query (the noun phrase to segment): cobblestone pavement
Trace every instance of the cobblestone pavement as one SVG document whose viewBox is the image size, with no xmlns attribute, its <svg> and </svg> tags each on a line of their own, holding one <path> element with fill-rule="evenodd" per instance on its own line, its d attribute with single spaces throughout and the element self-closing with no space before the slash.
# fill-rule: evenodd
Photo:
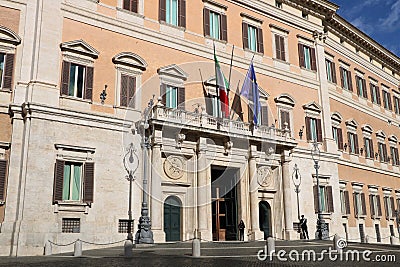
<svg viewBox="0 0 400 267">
<path fill-rule="evenodd" d="M 147 248 L 134 248 L 133 257 L 128 259 L 123 257 L 123 246 L 96 250 L 83 251 L 83 257 L 75 258 L 72 253 L 58 255 L 34 257 L 0 257 L 0 266 L 33 266 L 37 267 L 58 266 L 106 266 L 110 267 L 119 266 L 212 266 L 224 267 L 241 266 L 322 266 L 326 267 L 333 266 L 400 266 L 400 246 L 350 243 L 343 253 L 342 258 L 336 253 L 332 253 L 331 257 L 338 257 L 335 261 L 329 259 L 329 254 L 321 251 L 332 249 L 332 241 L 276 241 L 276 252 L 284 250 L 285 256 L 282 251 L 280 257 L 288 260 L 282 261 L 275 255 L 272 259 L 268 258 L 264 261 L 258 260 L 257 253 L 264 248 L 265 242 L 227 242 L 221 243 L 207 242 L 201 244 L 201 258 L 191 258 L 191 242 L 160 244 Z M 313 254 L 309 251 L 315 251 L 315 260 L 313 260 Z M 356 249 L 360 259 L 357 261 Z M 368 256 L 367 261 L 363 259 L 363 252 L 364 257 Z M 349 250 L 354 251 L 349 254 Z"/>
</svg>

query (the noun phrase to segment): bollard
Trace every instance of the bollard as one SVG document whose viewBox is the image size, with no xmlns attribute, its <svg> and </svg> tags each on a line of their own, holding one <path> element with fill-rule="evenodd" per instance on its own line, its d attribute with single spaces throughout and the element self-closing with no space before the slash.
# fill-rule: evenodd
<svg viewBox="0 0 400 267">
<path fill-rule="evenodd" d="M 74 246 L 74 256 L 77 257 L 81 257 L 82 255 L 82 241 L 78 239 L 75 243 Z"/>
<path fill-rule="evenodd" d="M 195 257 L 200 257 L 201 255 L 201 246 L 200 239 L 196 238 L 194 238 L 192 244 L 192 256 Z"/>
<path fill-rule="evenodd" d="M 45 244 L 45 256 L 53 255 L 52 254 L 52 246 L 49 240 L 47 240 Z"/>
<path fill-rule="evenodd" d="M 275 250 L 275 239 L 272 237 L 268 237 L 267 240 L 267 252 L 266 252 L 267 254 L 265 255 L 272 255 L 273 252 L 274 254 Z"/>
<path fill-rule="evenodd" d="M 133 242 L 129 239 L 125 241 L 124 246 L 124 257 L 128 258 L 133 257 L 133 250 L 132 252 L 133 246 Z"/>
</svg>

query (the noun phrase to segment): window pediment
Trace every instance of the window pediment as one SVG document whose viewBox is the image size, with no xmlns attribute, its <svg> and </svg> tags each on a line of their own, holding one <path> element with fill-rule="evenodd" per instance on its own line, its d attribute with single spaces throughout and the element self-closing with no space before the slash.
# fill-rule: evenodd
<svg viewBox="0 0 400 267">
<path fill-rule="evenodd" d="M 309 111 L 315 112 L 317 113 L 321 113 L 322 109 L 321 106 L 314 101 L 312 102 L 311 102 L 307 104 L 303 105 L 303 109 Z"/>
<path fill-rule="evenodd" d="M 331 120 L 337 123 L 338 124 L 340 124 L 342 122 L 343 118 L 341 114 L 337 112 L 334 112 L 331 116 Z"/>
<path fill-rule="evenodd" d="M 373 130 L 371 126 L 367 124 L 365 125 L 364 125 L 361 127 L 362 131 L 367 133 L 372 134 L 373 132 Z"/>
<path fill-rule="evenodd" d="M 119 64 L 124 65 L 135 68 L 138 68 L 144 71 L 147 67 L 148 65 L 144 59 L 138 55 L 134 53 L 130 52 L 122 52 L 113 57 L 112 61 L 113 61 L 114 64 Z"/>
<path fill-rule="evenodd" d="M 189 75 L 180 68 L 180 67 L 175 64 L 173 64 L 171 65 L 159 68 L 157 71 L 157 73 L 161 76 L 168 76 L 185 81 L 187 80 L 188 76 Z"/>
<path fill-rule="evenodd" d="M 386 134 L 381 130 L 380 130 L 376 132 L 376 136 L 380 138 L 385 139 L 386 138 Z"/>
<path fill-rule="evenodd" d="M 389 142 L 392 142 L 397 144 L 398 140 L 398 138 L 394 135 L 390 135 L 388 138 Z"/>
<path fill-rule="evenodd" d="M 98 58 L 99 52 L 94 48 L 83 40 L 82 39 L 80 40 L 69 41 L 67 42 L 61 43 L 60 47 L 62 51 L 67 51 L 88 56 L 94 59 Z"/>
<path fill-rule="evenodd" d="M 293 97 L 288 94 L 284 93 L 275 98 L 274 101 L 281 104 L 286 105 L 293 107 L 295 106 L 295 101 Z"/>
<path fill-rule="evenodd" d="M 353 119 L 350 119 L 345 122 L 345 123 L 347 127 L 355 129 L 358 127 L 358 123 Z"/>
<path fill-rule="evenodd" d="M 0 41 L 2 42 L 9 43 L 16 46 L 17 44 L 18 46 L 21 42 L 21 39 L 15 32 L 8 28 L 3 26 L 0 26 Z"/>
</svg>

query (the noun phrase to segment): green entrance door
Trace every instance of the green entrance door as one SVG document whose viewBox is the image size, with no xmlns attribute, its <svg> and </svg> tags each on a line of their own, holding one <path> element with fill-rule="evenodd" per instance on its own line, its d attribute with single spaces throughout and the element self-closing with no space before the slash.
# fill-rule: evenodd
<svg viewBox="0 0 400 267">
<path fill-rule="evenodd" d="M 259 202 L 259 220 L 260 230 L 264 232 L 264 237 L 265 241 L 268 237 L 272 236 L 271 227 L 271 208 L 268 202 L 264 201 L 260 201 L 262 202 Z"/>
<path fill-rule="evenodd" d="M 181 205 L 180 201 L 177 197 L 171 196 L 166 199 L 166 200 L 164 204 L 164 231 L 166 235 L 166 241 L 179 241 L 181 238 Z"/>
</svg>

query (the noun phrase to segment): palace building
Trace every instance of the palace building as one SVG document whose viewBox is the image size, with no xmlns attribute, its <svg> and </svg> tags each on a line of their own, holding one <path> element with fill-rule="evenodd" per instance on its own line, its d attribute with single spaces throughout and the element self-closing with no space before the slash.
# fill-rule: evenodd
<svg viewBox="0 0 400 267">
<path fill-rule="evenodd" d="M 356 242 L 390 243 L 389 236 L 399 237 L 397 212 L 400 208 L 400 161 L 398 152 L 400 133 L 400 58 L 389 51 L 337 14 L 338 5 L 324 0 L 0 0 L 0 256 L 42 255 L 45 244 L 51 242 L 53 253 L 72 251 L 74 246 L 59 246 L 79 239 L 85 241 L 84 249 L 99 248 L 125 239 L 129 230 L 130 173 L 133 180 L 132 202 L 133 236 L 137 232 L 143 201 L 147 202 L 154 242 L 185 241 L 197 236 L 204 241 L 238 240 L 238 225 L 241 219 L 245 224 L 245 240 L 262 240 L 269 236 L 288 240 L 299 239 L 299 215 L 307 217 L 310 238 L 315 238 L 318 209 L 331 238 L 335 234 Z M 257 78 L 260 109 L 255 111 L 253 97 L 239 96 L 251 61 Z M 221 104 L 214 60 L 214 50 L 229 87 L 229 115 Z M 312 154 L 315 140 L 321 152 Z"/>
</svg>

